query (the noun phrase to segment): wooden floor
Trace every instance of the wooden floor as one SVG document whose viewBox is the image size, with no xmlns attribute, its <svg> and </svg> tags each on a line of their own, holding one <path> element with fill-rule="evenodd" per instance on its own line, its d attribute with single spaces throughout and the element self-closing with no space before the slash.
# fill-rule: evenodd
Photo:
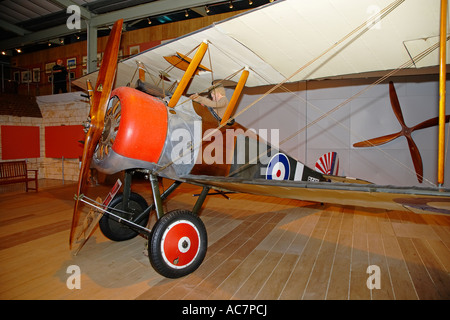
<svg viewBox="0 0 450 320">
<path fill-rule="evenodd" d="M 209 248 L 204 262 L 196 272 L 179 280 L 165 279 L 153 270 L 144 252 L 146 240 L 140 237 L 124 242 L 112 242 L 105 238 L 98 229 L 79 254 L 74 257 L 68 249 L 68 240 L 76 185 L 42 180 L 39 192 L 25 192 L 24 186 L 16 185 L 0 189 L 0 299 L 374 299 L 450 299 L 450 217 L 439 215 L 421 215 L 403 212 L 366 210 L 337 206 L 313 204 L 268 197 L 232 194 L 229 201 L 221 196 L 209 196 L 200 215 L 208 230 Z M 196 199 L 192 195 L 201 189 L 183 184 L 169 199 L 165 206 L 166 210 L 191 209 Z M 81 289 L 69 289 L 66 283 L 72 274 L 68 266 L 79 266 L 81 273 Z M 134 190 L 140 193 L 150 202 L 150 189 L 147 183 L 133 185 Z M 105 195 L 109 187 L 90 187 L 89 195 Z M 369 289 L 368 284 L 381 287 Z M 170 185 L 165 180 L 164 187 Z"/>
</svg>

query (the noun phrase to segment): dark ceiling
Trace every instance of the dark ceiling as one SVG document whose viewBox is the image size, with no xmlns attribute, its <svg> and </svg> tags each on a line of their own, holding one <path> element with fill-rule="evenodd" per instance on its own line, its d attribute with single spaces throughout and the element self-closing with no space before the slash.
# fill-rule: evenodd
<svg viewBox="0 0 450 320">
<path fill-rule="evenodd" d="M 152 2 L 162 1 L 170 2 L 166 0 L 13 0 L 0 0 L 0 51 L 8 56 L 20 54 L 16 51 L 17 47 L 1 47 L 2 44 L 23 34 L 30 34 L 66 24 L 68 17 L 65 4 L 74 4 L 86 9 L 92 14 L 99 15 L 121 10 Z M 125 22 L 125 31 L 129 31 L 149 27 L 151 21 L 151 26 L 228 12 L 255 8 L 273 1 L 267 0 L 230 0 L 225 1 L 203 1 L 208 4 L 174 11 L 169 11 L 155 15 L 150 14 L 144 18 L 131 19 Z M 86 40 L 86 31 L 77 32 L 73 33 L 25 44 L 20 47 L 22 53 L 27 53 L 47 49 L 49 45 L 58 46 Z M 109 35 L 109 27 L 98 27 L 98 37 Z"/>
</svg>

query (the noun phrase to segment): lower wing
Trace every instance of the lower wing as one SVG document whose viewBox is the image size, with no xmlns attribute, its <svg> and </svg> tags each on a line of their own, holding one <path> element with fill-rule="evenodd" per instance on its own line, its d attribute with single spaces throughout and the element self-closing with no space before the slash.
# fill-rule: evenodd
<svg viewBox="0 0 450 320">
<path fill-rule="evenodd" d="M 450 190 L 430 188 L 385 186 L 372 184 L 365 181 L 329 176 L 334 182 L 317 182 L 264 180 L 264 179 L 247 180 L 239 178 L 188 175 L 182 178 L 185 182 L 205 186 L 209 186 L 217 190 L 254 194 L 307 201 L 364 207 L 381 208 L 381 209 L 411 211 L 418 213 L 450 214 Z"/>
</svg>

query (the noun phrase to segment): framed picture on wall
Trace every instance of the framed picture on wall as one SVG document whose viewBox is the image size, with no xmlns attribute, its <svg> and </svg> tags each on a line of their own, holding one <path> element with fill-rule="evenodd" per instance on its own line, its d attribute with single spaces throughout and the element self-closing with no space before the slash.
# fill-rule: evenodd
<svg viewBox="0 0 450 320">
<path fill-rule="evenodd" d="M 67 68 L 70 69 L 75 69 L 76 67 L 76 58 L 69 58 L 71 59 L 67 59 Z"/>
<path fill-rule="evenodd" d="M 56 62 L 49 62 L 51 63 L 46 63 L 45 66 L 45 72 L 48 73 L 52 73 L 53 66 L 56 65 Z"/>
<path fill-rule="evenodd" d="M 87 56 L 83 56 L 82 59 L 82 66 L 85 67 L 87 66 Z"/>
<path fill-rule="evenodd" d="M 70 77 L 71 80 L 75 79 L 75 72 L 71 72 L 69 73 Z"/>
<path fill-rule="evenodd" d="M 101 52 L 99 53 L 97 53 L 97 66 L 98 68 L 101 66 L 102 56 L 103 58 L 103 53 Z"/>
<path fill-rule="evenodd" d="M 23 83 L 27 83 L 31 82 L 31 73 L 28 69 L 27 71 L 22 71 L 21 74 L 21 82 Z"/>
<path fill-rule="evenodd" d="M 138 54 L 140 51 L 140 46 L 138 45 L 134 46 L 133 46 L 129 48 L 129 52 L 130 56 Z"/>
<path fill-rule="evenodd" d="M 40 82 L 40 68 L 33 68 L 33 82 Z"/>
<path fill-rule="evenodd" d="M 13 75 L 14 75 L 14 81 L 18 83 L 20 83 L 20 71 L 15 71 Z"/>
</svg>

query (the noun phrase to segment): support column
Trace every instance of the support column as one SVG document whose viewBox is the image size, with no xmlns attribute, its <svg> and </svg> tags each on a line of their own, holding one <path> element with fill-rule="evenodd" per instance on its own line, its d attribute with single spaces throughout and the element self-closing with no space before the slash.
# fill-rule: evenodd
<svg viewBox="0 0 450 320">
<path fill-rule="evenodd" d="M 87 71 L 88 73 L 93 72 L 97 70 L 97 28 L 96 26 L 92 26 L 90 25 L 90 21 L 85 21 L 87 25 Z"/>
</svg>

